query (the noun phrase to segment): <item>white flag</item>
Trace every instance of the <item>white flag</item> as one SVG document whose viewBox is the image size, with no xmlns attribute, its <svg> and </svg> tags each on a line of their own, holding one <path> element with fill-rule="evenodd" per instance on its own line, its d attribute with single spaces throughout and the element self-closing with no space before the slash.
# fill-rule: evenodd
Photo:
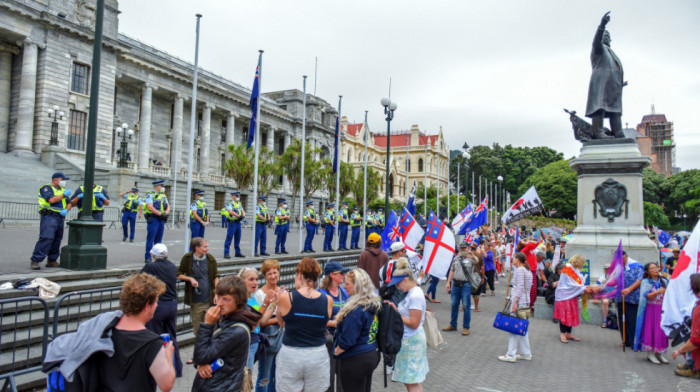
<svg viewBox="0 0 700 392">
<path fill-rule="evenodd" d="M 544 206 L 541 201 L 534 186 L 534 184 L 527 192 L 512 205 L 504 215 L 501 222 L 506 225 L 544 210 Z"/>
<path fill-rule="evenodd" d="M 425 248 L 423 254 L 423 263 L 425 273 L 439 278 L 445 278 L 449 270 L 451 262 L 455 255 L 455 238 L 453 232 L 448 230 L 443 222 L 439 220 L 431 209 L 429 217 L 427 231 L 425 237 Z"/>
</svg>

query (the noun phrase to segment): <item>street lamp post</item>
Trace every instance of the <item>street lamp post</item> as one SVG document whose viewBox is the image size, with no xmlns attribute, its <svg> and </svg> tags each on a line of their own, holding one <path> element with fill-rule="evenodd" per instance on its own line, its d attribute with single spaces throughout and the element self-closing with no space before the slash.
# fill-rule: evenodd
<svg viewBox="0 0 700 392">
<path fill-rule="evenodd" d="M 52 119 L 51 133 L 50 137 L 50 141 L 49 145 L 54 146 L 58 146 L 58 119 L 63 120 L 65 115 L 64 116 L 64 112 L 59 110 L 59 106 L 55 105 L 54 104 L 53 108 L 48 109 L 48 115 L 50 119 Z"/>
<path fill-rule="evenodd" d="M 468 172 L 470 155 L 468 151 L 469 147 L 469 146 L 466 141 L 462 147 L 464 151 L 462 154 L 465 160 L 465 190 L 464 195 L 465 193 L 465 200 L 469 194 L 469 192 L 468 179 L 469 179 Z M 468 203 L 469 203 L 466 199 L 465 202 L 465 208 Z"/>
<path fill-rule="evenodd" d="M 503 186 L 502 185 L 503 178 L 500 174 L 497 178 L 498 181 L 497 188 L 498 189 L 498 185 L 500 185 L 502 191 Z M 497 213 L 499 211 L 498 208 L 499 207 L 498 202 L 498 191 L 497 189 L 496 191 L 496 196 L 495 194 L 496 200 L 496 209 Z M 499 224 L 497 219 L 497 221 L 496 223 L 497 225 Z M 501 204 L 503 204 L 502 202 Z"/>
<path fill-rule="evenodd" d="M 121 139 L 118 164 L 118 168 L 126 168 L 127 166 L 128 141 L 132 139 L 134 132 L 132 129 L 128 129 L 128 123 L 122 123 L 121 127 L 116 128 L 117 137 Z"/>
<path fill-rule="evenodd" d="M 397 108 L 396 102 L 392 102 L 390 98 L 385 97 L 381 99 L 381 104 L 384 108 L 384 112 L 386 116 L 387 126 L 387 136 L 386 159 L 386 173 L 385 202 L 385 214 L 389 214 L 389 206 L 390 164 L 390 124 L 394 116 L 394 112 Z"/>
</svg>

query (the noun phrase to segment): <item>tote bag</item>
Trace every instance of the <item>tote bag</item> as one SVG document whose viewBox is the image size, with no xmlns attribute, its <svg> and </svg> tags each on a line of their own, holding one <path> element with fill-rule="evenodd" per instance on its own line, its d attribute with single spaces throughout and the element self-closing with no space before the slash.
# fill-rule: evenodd
<svg viewBox="0 0 700 392">
<path fill-rule="evenodd" d="M 431 348 L 436 348 L 443 343 L 443 339 L 439 330 L 438 325 L 435 314 L 432 310 L 426 310 L 425 314 L 424 327 L 425 332 L 426 336 L 427 346 Z"/>
</svg>

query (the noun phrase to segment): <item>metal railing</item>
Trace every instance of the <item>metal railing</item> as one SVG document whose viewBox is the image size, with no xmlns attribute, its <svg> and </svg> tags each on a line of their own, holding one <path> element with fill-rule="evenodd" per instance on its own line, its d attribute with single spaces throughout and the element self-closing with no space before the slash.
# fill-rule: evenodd
<svg viewBox="0 0 700 392">
<path fill-rule="evenodd" d="M 8 386 L 12 392 L 17 392 L 15 377 L 40 370 L 45 355 L 49 337 L 49 306 L 45 300 L 37 297 L 19 297 L 21 298 L 4 299 L 0 300 L 0 380 L 4 380 L 1 391 L 6 391 Z M 33 326 L 39 317 L 36 313 L 43 313 L 43 322 L 39 333 Z M 42 343 L 40 349 L 35 345 L 38 340 Z M 18 326 L 27 326 L 27 328 L 20 330 Z"/>
</svg>

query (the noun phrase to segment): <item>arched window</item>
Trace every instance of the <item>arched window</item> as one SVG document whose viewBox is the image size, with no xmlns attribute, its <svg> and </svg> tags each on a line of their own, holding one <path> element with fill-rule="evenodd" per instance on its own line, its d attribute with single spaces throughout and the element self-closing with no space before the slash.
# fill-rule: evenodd
<svg viewBox="0 0 700 392">
<path fill-rule="evenodd" d="M 407 172 L 410 172 L 411 170 L 411 161 L 409 158 L 406 162 L 406 168 Z"/>
<path fill-rule="evenodd" d="M 424 163 L 423 158 L 419 158 L 418 161 L 418 172 L 423 172 L 424 168 Z"/>
<path fill-rule="evenodd" d="M 360 161 L 364 162 L 363 155 L 363 154 L 364 153 L 360 152 L 359 151 L 357 160 Z"/>
<path fill-rule="evenodd" d="M 352 156 L 352 151 L 349 149 L 348 148 L 347 155 L 347 162 L 351 162 Z"/>
</svg>

